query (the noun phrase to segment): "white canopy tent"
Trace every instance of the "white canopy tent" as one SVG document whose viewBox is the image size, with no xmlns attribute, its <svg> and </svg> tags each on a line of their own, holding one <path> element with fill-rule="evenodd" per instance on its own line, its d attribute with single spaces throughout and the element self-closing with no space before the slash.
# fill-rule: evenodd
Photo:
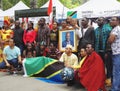
<svg viewBox="0 0 120 91">
<path fill-rule="evenodd" d="M 59 0 L 54 0 L 52 1 L 53 3 L 53 7 L 56 7 L 56 19 L 63 19 L 67 17 L 67 12 L 69 9 L 62 4 Z M 48 8 L 49 2 L 49 1 L 41 7 L 39 8 Z"/>
<path fill-rule="evenodd" d="M 15 14 L 15 10 L 18 10 L 29 9 L 29 7 L 25 5 L 22 1 L 19 1 L 16 5 L 9 9 L 2 12 L 0 15 L 0 16 L 4 17 L 2 16 L 12 16 L 12 18 Z"/>
<path fill-rule="evenodd" d="M 77 18 L 88 17 L 88 18 L 103 17 L 119 16 L 120 16 L 120 3 L 118 1 L 114 0 L 91 0 L 87 2 L 86 3 L 78 7 L 71 10 L 72 11 L 77 11 Z"/>
<path fill-rule="evenodd" d="M 4 18 L 2 17 L 0 17 L 0 27 L 4 26 L 3 25 Z M 0 9 L 0 14 L 4 11 Z"/>
</svg>

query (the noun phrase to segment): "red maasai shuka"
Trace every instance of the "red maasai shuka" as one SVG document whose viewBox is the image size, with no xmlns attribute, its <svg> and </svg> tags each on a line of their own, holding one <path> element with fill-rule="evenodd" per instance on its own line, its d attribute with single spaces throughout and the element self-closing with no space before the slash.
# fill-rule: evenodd
<svg viewBox="0 0 120 91">
<path fill-rule="evenodd" d="M 87 57 L 84 62 L 82 66 L 79 70 L 80 74 L 80 82 L 87 90 L 88 91 L 98 91 L 100 89 L 104 91 L 106 91 L 105 86 L 105 77 L 106 79 L 105 74 L 105 69 L 104 64 L 101 58 L 96 52 L 92 52 L 92 54 Z"/>
</svg>

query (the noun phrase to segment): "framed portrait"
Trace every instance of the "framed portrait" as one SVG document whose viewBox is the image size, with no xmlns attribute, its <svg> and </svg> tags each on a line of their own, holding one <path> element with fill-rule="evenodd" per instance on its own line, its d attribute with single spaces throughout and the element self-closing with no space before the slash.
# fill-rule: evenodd
<svg viewBox="0 0 120 91">
<path fill-rule="evenodd" d="M 75 30 L 62 30 L 64 31 L 59 31 L 59 50 L 63 52 L 64 52 L 67 44 L 73 45 L 72 46 L 72 50 L 73 52 L 77 52 L 77 42 L 76 44 L 77 40 L 76 41 L 77 38 L 76 37 Z"/>
</svg>

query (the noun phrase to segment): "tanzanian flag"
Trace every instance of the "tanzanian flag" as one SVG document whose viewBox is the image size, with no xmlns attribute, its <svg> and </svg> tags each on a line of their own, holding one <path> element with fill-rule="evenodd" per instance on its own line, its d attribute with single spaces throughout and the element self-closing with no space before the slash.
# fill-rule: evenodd
<svg viewBox="0 0 120 91">
<path fill-rule="evenodd" d="M 31 77 L 35 77 L 40 80 L 43 80 L 48 82 L 57 83 L 64 83 L 60 75 L 61 70 L 64 68 L 64 64 L 60 62 L 57 62 L 59 61 L 51 58 L 45 57 L 36 57 L 34 58 L 28 58 L 24 59 L 23 64 L 24 72 L 25 74 L 23 75 Z"/>
<path fill-rule="evenodd" d="M 72 18 L 77 18 L 77 11 L 68 11 L 67 14 L 67 18 L 68 16 Z"/>
</svg>

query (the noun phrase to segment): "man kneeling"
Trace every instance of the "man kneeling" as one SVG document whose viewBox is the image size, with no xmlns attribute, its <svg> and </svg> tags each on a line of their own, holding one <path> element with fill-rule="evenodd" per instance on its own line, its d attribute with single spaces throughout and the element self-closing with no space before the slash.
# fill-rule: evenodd
<svg viewBox="0 0 120 91">
<path fill-rule="evenodd" d="M 16 47 L 13 39 L 10 39 L 9 41 L 9 45 L 4 48 L 3 53 L 3 58 L 6 64 L 6 65 L 9 69 L 10 73 L 16 73 L 18 65 L 18 63 L 21 63 L 21 56 L 20 49 L 17 47 Z M 12 68 L 13 66 L 13 70 Z"/>
<path fill-rule="evenodd" d="M 98 90 L 106 91 L 105 86 L 105 69 L 104 64 L 102 60 L 98 54 L 94 51 L 94 48 L 92 44 L 87 44 L 86 48 L 87 54 L 88 55 L 84 61 L 80 69 L 78 70 L 79 76 L 80 80 L 79 78 L 81 84 L 88 90 L 86 91 L 100 91 Z"/>
</svg>

